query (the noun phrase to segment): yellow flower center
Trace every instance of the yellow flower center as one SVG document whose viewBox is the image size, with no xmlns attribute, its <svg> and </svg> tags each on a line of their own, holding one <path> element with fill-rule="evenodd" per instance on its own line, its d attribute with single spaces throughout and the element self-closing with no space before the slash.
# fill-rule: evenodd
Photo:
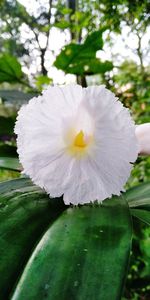
<svg viewBox="0 0 150 300">
<path fill-rule="evenodd" d="M 77 157 L 78 158 L 82 157 L 88 153 L 87 151 L 89 146 L 92 142 L 93 141 L 93 137 L 92 136 L 88 136 L 83 132 L 85 131 L 81 130 L 73 137 L 73 132 L 70 131 L 66 137 L 66 141 L 70 140 L 71 142 L 69 146 L 68 144 L 67 151 L 72 155 Z"/>
<path fill-rule="evenodd" d="M 77 147 L 83 148 L 86 147 L 87 144 L 86 143 L 84 139 L 84 134 L 82 130 L 75 136 L 74 142 L 74 146 Z"/>
</svg>

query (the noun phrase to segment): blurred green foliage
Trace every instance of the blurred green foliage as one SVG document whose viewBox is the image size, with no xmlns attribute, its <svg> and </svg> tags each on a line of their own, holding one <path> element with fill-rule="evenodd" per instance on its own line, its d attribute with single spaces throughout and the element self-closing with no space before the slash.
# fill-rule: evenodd
<svg viewBox="0 0 150 300">
<path fill-rule="evenodd" d="M 65 74 L 72 74 L 76 75 L 77 82 L 87 87 L 87 82 L 92 83 L 95 77 L 97 85 L 103 83 L 116 94 L 125 106 L 129 108 L 136 123 L 139 124 L 146 122 L 150 122 L 150 69 L 145 62 L 145 58 L 148 55 L 149 47 L 144 49 L 142 45 L 144 35 L 147 31 L 149 27 L 149 19 L 150 3 L 146 0 L 141 1 L 119 0 L 108 0 L 96 1 L 84 0 L 43 1 L 43 4 L 38 1 L 39 5 L 35 14 L 31 13 L 25 9 L 25 7 L 16 0 L 0 0 L 0 7 L 0 120 L 0 180 L 5 180 L 19 176 L 17 156 L 15 138 L 13 131 L 16 116 L 18 108 L 28 100 L 42 91 L 43 87 L 49 84 L 53 84 L 52 76 L 49 77 L 48 70 L 46 63 L 49 52 L 49 47 L 51 31 L 54 28 L 69 35 L 69 40 L 57 56 L 55 53 L 54 67 L 63 70 Z M 137 223 L 135 218 L 136 229 L 134 233 L 132 254 L 130 265 L 130 269 L 123 299 L 142 300 L 150 300 L 150 229 L 141 223 Z M 104 61 L 96 56 L 98 50 L 102 50 L 104 45 L 107 44 L 109 48 L 115 43 L 112 33 L 115 34 L 115 38 L 121 35 L 123 29 L 127 26 L 136 37 L 137 45 L 134 50 L 134 54 L 138 63 L 130 59 L 130 57 L 123 60 L 118 64 L 118 57 L 112 55 L 111 61 Z M 135 165 L 128 183 L 127 188 L 141 183 L 150 181 L 150 157 L 139 157 Z M 29 76 L 22 71 L 22 66 L 28 68 L 32 64 L 36 64 L 36 55 L 41 59 L 38 62 L 38 71 L 36 76 L 30 74 Z M 30 35 L 23 41 L 21 34 L 21 26 L 25 26 L 30 31 Z M 45 40 L 45 45 L 41 47 L 40 40 L 41 35 Z M 34 49 L 37 54 L 33 56 Z"/>
</svg>

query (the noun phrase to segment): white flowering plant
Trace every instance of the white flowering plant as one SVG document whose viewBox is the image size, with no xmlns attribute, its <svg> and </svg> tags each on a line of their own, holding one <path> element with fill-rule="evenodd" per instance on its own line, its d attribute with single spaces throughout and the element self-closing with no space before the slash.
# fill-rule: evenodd
<svg viewBox="0 0 150 300">
<path fill-rule="evenodd" d="M 114 300 L 121 299 L 124 284 L 128 269 L 132 238 L 132 221 L 135 217 L 150 225 L 150 184 L 144 184 L 125 191 L 125 186 L 138 154 L 150 154 L 149 124 L 139 126 L 135 126 L 128 109 L 123 106 L 113 93 L 106 89 L 103 85 L 84 88 L 78 85 L 47 87 L 39 97 L 32 98 L 29 103 L 22 106 L 18 114 L 15 129 L 19 158 L 22 168 L 23 178 L 0 184 L 0 193 L 1 217 L 0 221 L 1 239 L 0 244 L 1 258 L 0 271 L 2 275 L 0 283 L 1 299 L 22 300 L 44 299 L 83 300 Z"/>
<path fill-rule="evenodd" d="M 23 172 L 29 176 L 35 184 L 45 189 L 48 194 L 52 197 L 58 197 L 63 195 L 64 204 L 71 204 L 75 205 L 93 202 L 96 200 L 100 203 L 106 198 L 110 198 L 113 194 L 119 196 L 130 174 L 132 163 L 136 160 L 138 152 L 138 147 L 135 134 L 135 127 L 128 110 L 116 99 L 113 93 L 106 89 L 103 85 L 84 88 L 78 85 L 69 85 L 64 87 L 50 87 L 43 92 L 42 96 L 30 100 L 29 104 L 22 107 L 18 116 L 15 128 L 17 139 L 19 158 L 24 170 Z"/>
</svg>

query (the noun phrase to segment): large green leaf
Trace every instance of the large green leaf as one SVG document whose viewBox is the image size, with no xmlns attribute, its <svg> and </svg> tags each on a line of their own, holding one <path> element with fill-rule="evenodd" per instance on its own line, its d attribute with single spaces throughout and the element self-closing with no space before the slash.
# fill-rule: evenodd
<svg viewBox="0 0 150 300">
<path fill-rule="evenodd" d="M 131 226 L 129 209 L 124 199 L 114 197 L 113 199 L 106 201 L 101 205 L 89 205 L 78 207 L 70 208 L 57 219 L 42 238 L 32 255 L 15 290 L 12 300 L 29 300 L 38 299 L 65 300 L 69 299 L 84 300 L 90 299 L 99 300 L 120 300 L 127 269 L 130 251 L 131 237 Z"/>
<path fill-rule="evenodd" d="M 101 50 L 103 46 L 103 41 L 102 36 L 103 30 L 99 30 L 92 33 L 88 36 L 83 44 L 76 44 L 72 43 L 64 47 L 64 48 L 61 52 L 57 57 L 54 63 L 54 64 L 58 69 L 62 69 L 63 70 L 67 73 L 71 73 L 79 75 L 90 75 L 100 73 L 105 73 L 106 71 L 110 71 L 113 67 L 112 63 L 107 61 L 106 62 L 102 62 L 98 59 L 96 57 L 96 51 Z"/>
<path fill-rule="evenodd" d="M 67 209 L 61 199 L 51 199 L 39 188 L 33 185 L 30 180 L 25 178 L 6 182 L 0 184 L 0 274 L 1 278 L 0 283 L 0 299 L 24 300 L 41 299 L 65 299 L 83 300 L 87 299 L 102 300 L 107 299 L 120 300 L 124 281 L 126 276 L 131 240 L 131 231 L 130 212 L 125 200 L 126 196 L 128 201 L 132 203 L 131 214 L 150 225 L 149 212 L 150 207 L 148 201 L 141 202 L 139 208 L 133 207 L 133 202 L 142 188 L 141 197 L 148 195 L 148 183 L 146 188 L 145 184 L 127 191 L 123 197 L 115 197 L 105 201 L 100 205 L 86 205 Z M 11 299 L 12 290 L 15 291 Z"/>
<path fill-rule="evenodd" d="M 100 30 L 98 30 L 88 35 L 83 45 L 84 45 L 85 50 L 88 55 L 88 49 L 92 49 L 90 50 L 94 53 L 96 53 L 94 52 L 103 48 L 103 40 L 102 36 L 104 29 Z"/>
<path fill-rule="evenodd" d="M 21 78 L 23 74 L 21 70 L 21 66 L 19 62 L 18 62 L 16 58 L 8 54 L 4 54 L 0 56 L 0 83 L 5 82 L 10 82 L 10 83 L 14 82 L 18 82 Z"/>
<path fill-rule="evenodd" d="M 4 169 L 16 171 L 21 171 L 22 167 L 21 168 L 21 164 L 20 164 L 18 159 L 13 157 L 0 157 L 0 169 Z"/>
<path fill-rule="evenodd" d="M 96 58 L 84 58 L 80 59 L 79 57 L 79 61 L 77 58 L 76 60 L 72 65 L 72 63 L 68 65 L 68 66 L 66 69 L 66 73 L 70 73 L 78 75 L 88 75 L 104 73 L 108 71 L 112 70 L 113 66 L 112 62 L 107 61 L 103 62 Z"/>
<path fill-rule="evenodd" d="M 26 262 L 30 256 L 35 246 L 47 228 L 59 215 L 63 211 L 65 207 L 60 199 L 54 201 L 47 196 L 41 189 L 33 185 L 29 179 L 18 179 L 6 182 L 0 184 L 0 299 L 4 300 L 10 299 L 10 294 L 19 276 L 20 276 Z"/>
</svg>

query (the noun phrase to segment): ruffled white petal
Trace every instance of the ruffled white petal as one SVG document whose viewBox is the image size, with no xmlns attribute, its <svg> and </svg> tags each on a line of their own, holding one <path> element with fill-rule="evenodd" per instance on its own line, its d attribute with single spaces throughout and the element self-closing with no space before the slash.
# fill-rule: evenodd
<svg viewBox="0 0 150 300">
<path fill-rule="evenodd" d="M 107 198 L 111 198 L 112 194 L 119 195 L 123 188 L 131 172 L 132 164 L 136 160 L 138 152 L 137 141 L 135 135 L 135 127 L 128 110 L 115 98 L 114 94 L 109 91 L 103 86 L 88 87 L 84 89 L 78 85 L 70 85 L 63 87 L 51 87 L 44 91 L 42 96 L 34 98 L 21 108 L 16 122 L 15 131 L 17 135 L 17 141 L 19 157 L 24 169 L 24 173 L 30 176 L 34 183 L 45 189 L 48 194 L 52 197 L 57 197 L 62 195 L 66 204 L 82 204 L 92 202 L 96 200 L 100 202 Z M 70 143 L 73 143 L 74 137 L 82 130 L 87 141 L 92 140 L 87 147 L 84 155 L 75 155 L 73 151 L 69 151 Z"/>
</svg>

